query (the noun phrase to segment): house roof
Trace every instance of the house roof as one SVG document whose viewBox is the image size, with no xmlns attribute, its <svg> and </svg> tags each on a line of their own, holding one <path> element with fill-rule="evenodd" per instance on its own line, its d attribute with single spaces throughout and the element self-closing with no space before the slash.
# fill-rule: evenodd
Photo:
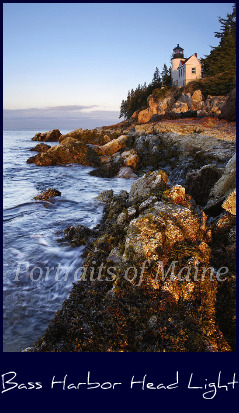
<svg viewBox="0 0 239 413">
<path fill-rule="evenodd" d="M 194 52 L 194 54 L 190 56 L 190 57 L 183 60 L 180 60 L 180 62 L 178 67 L 178 69 L 181 64 L 182 66 L 185 65 L 194 55 L 196 57 L 198 61 L 199 61 L 199 60 L 195 54 Z"/>
</svg>

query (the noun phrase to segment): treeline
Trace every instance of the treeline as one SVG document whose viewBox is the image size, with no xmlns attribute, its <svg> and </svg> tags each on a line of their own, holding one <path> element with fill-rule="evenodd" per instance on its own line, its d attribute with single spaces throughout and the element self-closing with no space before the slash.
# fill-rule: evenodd
<svg viewBox="0 0 239 413">
<path fill-rule="evenodd" d="M 148 85 L 145 83 L 142 85 L 139 84 L 135 90 L 128 91 L 127 99 L 122 101 L 120 109 L 120 116 L 118 117 L 130 118 L 135 111 L 142 107 L 147 106 L 147 98 L 155 89 L 159 89 L 163 86 L 169 86 L 171 83 L 171 79 L 170 70 L 165 63 L 162 72 L 160 73 L 158 68 L 156 67 L 153 77 L 152 81 Z"/>
<path fill-rule="evenodd" d="M 201 61 L 203 66 L 203 71 L 206 76 L 212 76 L 216 75 L 220 73 L 230 72 L 230 74 L 236 74 L 236 4 L 234 4 L 232 14 L 227 14 L 227 18 L 218 18 L 221 25 L 221 28 L 219 32 L 215 32 L 215 37 L 220 39 L 219 45 L 215 47 L 211 47 L 212 49 L 209 55 L 205 56 Z"/>
<path fill-rule="evenodd" d="M 202 59 L 201 58 L 204 76 L 211 78 L 212 86 L 219 96 L 221 94 L 223 95 L 228 94 L 236 85 L 236 4 L 234 4 L 232 13 L 228 13 L 226 18 L 218 18 L 221 25 L 220 31 L 215 33 L 215 37 L 220 39 L 218 46 L 212 48 L 211 52 Z"/>
<path fill-rule="evenodd" d="M 219 95 L 227 95 L 236 85 L 236 4 L 234 4 L 232 13 L 228 14 L 226 18 L 218 18 L 221 25 L 220 31 L 215 33 L 215 37 L 220 39 L 219 45 L 212 48 L 211 52 L 203 58 L 201 60 L 203 71 L 204 79 L 189 83 L 186 87 L 189 91 L 190 88 L 195 89 L 195 87 L 202 90 L 203 93 L 206 97 L 208 94 Z M 161 75 L 157 67 L 155 71 L 151 83 L 140 85 L 134 90 L 129 91 L 128 94 L 127 99 L 122 101 L 120 109 L 120 118 L 123 117 L 127 119 L 131 117 L 133 113 L 137 110 L 147 106 L 147 98 L 155 89 L 159 89 L 163 86 L 171 86 L 171 79 L 170 70 L 165 63 Z"/>
</svg>

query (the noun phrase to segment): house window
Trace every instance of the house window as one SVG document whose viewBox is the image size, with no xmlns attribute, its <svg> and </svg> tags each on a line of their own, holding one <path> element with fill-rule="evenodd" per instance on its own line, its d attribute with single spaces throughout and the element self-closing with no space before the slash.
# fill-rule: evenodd
<svg viewBox="0 0 239 413">
<path fill-rule="evenodd" d="M 196 74 L 196 68 L 194 66 L 192 69 L 192 74 Z"/>
</svg>

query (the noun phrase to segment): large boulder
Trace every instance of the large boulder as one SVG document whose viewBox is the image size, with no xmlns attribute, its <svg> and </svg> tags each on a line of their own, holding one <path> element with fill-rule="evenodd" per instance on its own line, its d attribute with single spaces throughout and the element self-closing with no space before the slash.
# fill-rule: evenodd
<svg viewBox="0 0 239 413">
<path fill-rule="evenodd" d="M 53 198 L 59 196 L 61 196 L 61 192 L 57 190 L 54 188 L 48 188 L 48 189 L 42 192 L 34 197 L 35 200 L 44 201 L 49 201 Z"/>
<path fill-rule="evenodd" d="M 68 137 L 63 140 L 61 144 L 52 147 L 45 153 L 40 153 L 35 156 L 28 159 L 26 163 L 34 163 L 39 166 L 59 165 L 62 164 L 78 163 L 84 165 L 91 165 L 87 157 L 87 146 L 74 138 Z"/>
<path fill-rule="evenodd" d="M 231 159 L 228 162 L 225 168 L 224 172 L 220 178 L 215 184 L 212 189 L 209 195 L 209 199 L 205 208 L 206 212 L 210 213 L 214 213 L 214 211 L 218 212 L 220 209 L 223 203 L 229 196 L 234 190 L 236 186 L 236 154 L 235 153 Z"/>
<path fill-rule="evenodd" d="M 151 117 L 155 114 L 154 113 L 150 108 L 146 108 L 148 109 L 143 110 L 138 113 L 138 123 L 142 124 L 150 121 Z"/>
<path fill-rule="evenodd" d="M 119 136 L 121 132 L 117 129 L 107 130 L 103 128 L 89 129 L 91 130 L 79 128 L 77 129 L 72 131 L 67 133 L 68 134 L 62 135 L 59 139 L 60 144 L 66 137 L 71 137 L 80 141 L 86 144 L 103 145 L 113 139 L 114 139 Z"/>
<path fill-rule="evenodd" d="M 60 141 L 59 140 L 60 135 L 61 137 L 61 131 L 60 133 L 59 129 L 55 129 L 48 132 L 40 133 L 36 133 L 34 137 L 31 139 L 34 141 L 54 142 Z"/>
<path fill-rule="evenodd" d="M 121 158 L 122 157 L 124 161 L 124 165 L 132 168 L 135 170 L 137 169 L 140 159 L 136 150 L 134 149 L 130 149 L 132 150 L 125 151 L 121 154 Z"/>
<path fill-rule="evenodd" d="M 196 102 L 198 103 L 204 100 L 203 99 L 203 98 L 201 90 L 197 89 L 199 90 L 195 90 L 191 97 L 193 102 L 196 103 Z"/>
<path fill-rule="evenodd" d="M 126 179 L 137 178 L 137 176 L 134 172 L 132 168 L 128 166 L 123 166 L 123 168 L 122 166 L 116 176 L 118 178 L 124 178 Z"/>
<path fill-rule="evenodd" d="M 76 226 L 71 226 L 67 227 L 64 231 L 64 238 L 60 239 L 58 239 L 58 242 L 65 242 L 63 241 L 69 242 L 71 246 L 76 247 L 84 245 L 94 236 L 96 232 L 93 230 L 83 225 L 80 225 Z"/>
<path fill-rule="evenodd" d="M 195 110 L 197 111 L 202 109 L 204 104 L 203 98 L 201 90 L 196 90 L 192 95 L 191 100 L 191 104 L 190 108 L 191 110 Z"/>
<path fill-rule="evenodd" d="M 159 101 L 157 113 L 159 115 L 163 115 L 170 110 L 174 102 L 174 100 L 172 96 L 171 96 L 164 98 L 160 103 Z"/>
<path fill-rule="evenodd" d="M 41 152 L 46 152 L 49 148 L 50 150 L 51 146 L 44 143 L 39 143 L 41 144 L 38 144 L 34 147 L 30 149 L 30 151 Z"/>
<path fill-rule="evenodd" d="M 129 203 L 132 204 L 141 203 L 147 198 L 152 195 L 156 195 L 167 189 L 168 177 L 164 171 L 155 171 L 153 172 L 149 172 L 144 175 L 140 178 L 133 184 L 129 193 Z"/>
<path fill-rule="evenodd" d="M 61 135 L 60 144 L 56 146 L 51 147 L 46 153 L 42 153 L 28 159 L 27 163 L 34 163 L 37 165 L 51 165 L 75 163 L 91 166 L 97 166 L 104 162 L 110 161 L 103 155 L 111 154 L 120 149 L 125 148 L 128 141 L 128 137 L 124 135 L 119 137 L 118 139 L 113 139 L 116 135 L 118 138 L 118 132 L 112 131 L 107 131 L 107 135 L 102 129 L 88 130 L 77 129 L 65 135 Z"/>
<path fill-rule="evenodd" d="M 227 100 L 221 108 L 221 118 L 222 118 L 230 122 L 232 121 L 236 121 L 236 88 L 234 88 L 232 92 L 230 94 Z"/>
<path fill-rule="evenodd" d="M 102 146 L 98 147 L 98 152 L 100 155 L 104 155 L 109 156 L 114 154 L 120 150 L 126 148 L 129 138 L 127 135 L 122 135 L 115 139 L 114 139 Z"/>
<path fill-rule="evenodd" d="M 186 178 L 185 187 L 188 193 L 193 197 L 197 204 L 201 205 L 201 206 L 206 204 L 211 190 L 214 185 L 218 180 L 222 176 L 223 172 L 222 168 L 219 168 L 215 165 L 208 165 L 204 165 L 204 166 L 198 170 L 191 171 L 187 173 Z"/>
<path fill-rule="evenodd" d="M 227 97 L 225 96 L 212 96 L 208 95 L 207 100 L 206 98 L 205 104 L 203 108 L 204 109 L 208 112 L 209 115 L 214 116 L 220 116 L 221 114 L 221 110 L 227 99 Z"/>
<path fill-rule="evenodd" d="M 183 94 L 178 98 L 177 102 L 187 103 L 185 104 L 187 104 L 189 109 L 191 108 L 192 100 L 191 94 L 189 93 L 185 94 L 181 93 Z"/>
<path fill-rule="evenodd" d="M 221 198 L 226 199 L 226 198 L 236 186 L 236 153 L 228 162 L 225 168 L 225 170 L 223 174 L 220 179 L 216 182 L 211 192 L 210 196 L 217 199 Z"/>
</svg>

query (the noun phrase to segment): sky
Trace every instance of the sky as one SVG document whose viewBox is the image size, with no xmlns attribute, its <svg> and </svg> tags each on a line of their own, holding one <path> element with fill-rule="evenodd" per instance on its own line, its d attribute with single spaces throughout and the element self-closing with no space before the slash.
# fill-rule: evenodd
<svg viewBox="0 0 239 413">
<path fill-rule="evenodd" d="M 220 29 L 219 17 L 223 17 L 232 12 L 233 3 L 3 3 L 3 68 L 4 128 L 10 128 L 71 127 L 93 127 L 111 124 L 118 121 L 120 102 L 127 97 L 128 90 L 134 89 L 140 84 L 151 82 L 156 66 L 161 71 L 165 62 L 169 68 L 172 49 L 179 43 L 184 49 L 185 58 L 197 52 L 199 59 L 209 53 L 212 46 L 218 45 L 218 40 L 213 34 Z"/>
</svg>

